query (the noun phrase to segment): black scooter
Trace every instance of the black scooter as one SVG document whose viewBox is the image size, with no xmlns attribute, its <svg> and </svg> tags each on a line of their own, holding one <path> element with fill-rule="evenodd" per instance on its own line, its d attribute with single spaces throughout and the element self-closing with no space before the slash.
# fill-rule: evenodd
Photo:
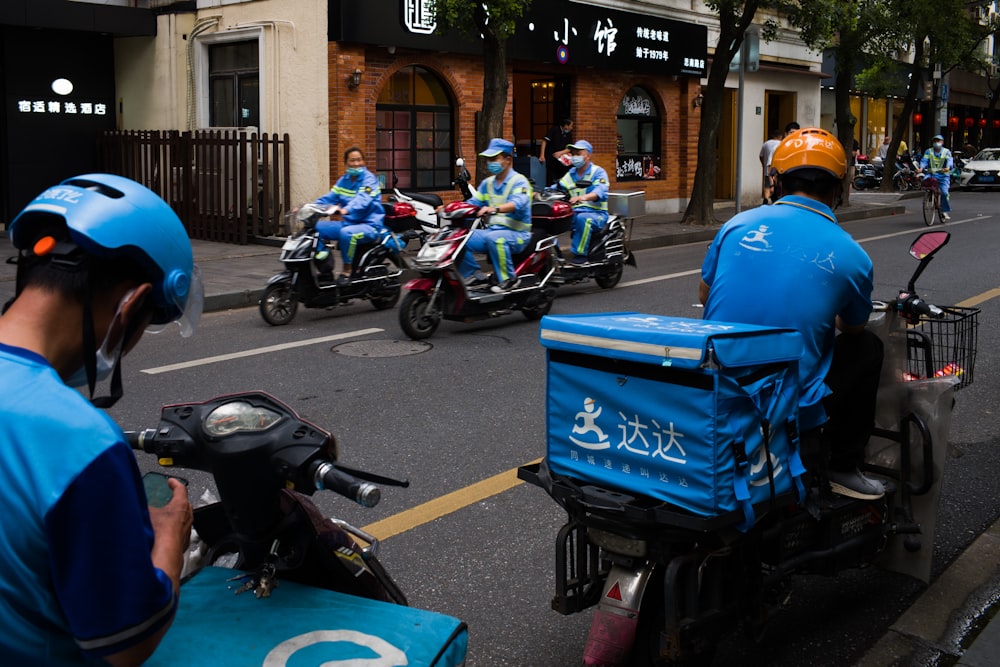
<svg viewBox="0 0 1000 667">
<path fill-rule="evenodd" d="M 934 525 L 954 390 L 972 384 L 979 309 L 957 307 L 939 308 L 921 300 L 913 285 L 932 257 L 949 240 L 948 232 L 928 232 L 915 239 L 909 254 L 921 261 L 906 289 L 887 302 L 877 303 L 869 326 L 884 341 L 886 356 L 879 390 L 876 429 L 868 448 L 865 469 L 886 480 L 887 494 L 872 501 L 837 496 L 818 502 L 791 492 L 754 505 L 758 520 L 748 529 L 738 526 L 745 514 L 739 511 L 713 516 L 699 515 L 631 488 L 611 488 L 596 479 L 583 454 L 575 476 L 554 474 L 545 461 L 519 468 L 518 477 L 544 489 L 567 513 L 569 519 L 556 538 L 556 593 L 551 605 L 562 615 L 598 606 L 583 652 L 585 666 L 709 664 L 719 639 L 742 625 L 757 638 L 789 600 L 794 574 L 835 574 L 842 570 L 875 564 L 925 580 L 929 579 Z M 655 474 L 643 484 L 657 484 Z M 621 385 L 629 379 L 622 370 Z"/>
<path fill-rule="evenodd" d="M 270 279 L 259 301 L 259 313 L 267 323 L 276 326 L 288 324 L 295 316 L 299 302 L 308 308 L 329 308 L 346 304 L 355 299 L 368 300 L 376 310 L 390 309 L 397 304 L 401 291 L 400 277 L 406 265 L 400 253 L 409 239 L 417 236 L 412 230 L 398 235 L 392 229 L 408 229 L 414 225 L 401 223 L 397 217 L 413 221 L 414 209 L 409 204 L 385 205 L 388 213 L 383 234 L 373 243 L 360 244 L 349 284 L 339 285 L 332 278 L 330 257 L 316 257 L 324 249 L 315 224 L 330 213 L 312 204 L 307 204 L 287 216 L 291 232 L 281 250 L 280 260 L 286 268 Z M 334 252 L 327 247 L 326 253 Z"/>
</svg>

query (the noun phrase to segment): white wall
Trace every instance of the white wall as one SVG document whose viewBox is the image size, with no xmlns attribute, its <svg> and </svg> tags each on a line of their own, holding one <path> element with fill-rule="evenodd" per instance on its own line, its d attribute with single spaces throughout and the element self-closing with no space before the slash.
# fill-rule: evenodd
<svg viewBox="0 0 1000 667">
<path fill-rule="evenodd" d="M 327 0 L 260 0 L 235 4 L 227 4 L 195 13 L 159 15 L 156 38 L 125 38 L 116 40 L 116 78 L 121 112 L 118 125 L 122 129 L 200 129 L 208 125 L 207 43 L 235 39 L 260 39 L 261 132 L 290 135 L 292 202 L 309 201 L 329 189 L 329 125 L 327 84 Z"/>
</svg>

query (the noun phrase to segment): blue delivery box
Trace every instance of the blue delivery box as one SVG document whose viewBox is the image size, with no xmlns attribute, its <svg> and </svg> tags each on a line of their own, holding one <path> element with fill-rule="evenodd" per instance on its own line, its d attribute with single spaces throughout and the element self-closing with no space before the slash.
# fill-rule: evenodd
<svg viewBox="0 0 1000 667">
<path fill-rule="evenodd" d="M 795 330 L 637 313 L 609 313 L 543 317 L 539 337 L 547 352 L 547 461 L 551 473 L 629 493 L 650 496 L 700 516 L 713 517 L 735 512 L 747 527 L 754 522 L 753 506 L 787 493 L 802 493 L 797 430 L 799 384 L 797 363 L 802 351 L 802 336 Z"/>
</svg>

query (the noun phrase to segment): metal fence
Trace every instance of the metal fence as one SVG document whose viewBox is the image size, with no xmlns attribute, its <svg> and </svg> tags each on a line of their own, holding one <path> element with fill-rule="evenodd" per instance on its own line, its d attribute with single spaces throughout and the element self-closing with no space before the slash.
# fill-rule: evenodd
<svg viewBox="0 0 1000 667">
<path fill-rule="evenodd" d="M 210 130 L 189 132 L 155 131 L 109 131 L 101 135 L 98 141 L 99 160 L 103 171 L 128 177 L 145 185 L 161 196 L 178 214 L 193 239 L 243 244 L 256 237 L 283 235 L 282 213 L 290 207 L 290 174 L 289 135 L 250 134 L 235 130 Z"/>
</svg>

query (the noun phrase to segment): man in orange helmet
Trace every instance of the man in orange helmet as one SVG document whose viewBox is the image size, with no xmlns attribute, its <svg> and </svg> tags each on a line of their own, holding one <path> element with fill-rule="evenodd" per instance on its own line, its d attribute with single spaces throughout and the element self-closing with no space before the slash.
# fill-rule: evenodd
<svg viewBox="0 0 1000 667">
<path fill-rule="evenodd" d="M 799 369 L 801 384 L 799 425 L 802 436 L 803 460 L 822 492 L 828 487 L 839 494 L 862 499 L 875 499 L 885 494 L 883 485 L 858 470 L 874 423 L 875 401 L 883 355 L 881 341 L 865 327 L 872 308 L 873 265 L 867 254 L 837 222 L 833 210 L 840 200 L 848 161 L 842 145 L 829 131 L 808 127 L 785 136 L 772 156 L 778 199 L 773 206 L 748 210 L 729 220 L 714 238 L 703 264 L 700 296 L 706 319 L 793 328 L 803 333 L 805 346 Z"/>
</svg>

